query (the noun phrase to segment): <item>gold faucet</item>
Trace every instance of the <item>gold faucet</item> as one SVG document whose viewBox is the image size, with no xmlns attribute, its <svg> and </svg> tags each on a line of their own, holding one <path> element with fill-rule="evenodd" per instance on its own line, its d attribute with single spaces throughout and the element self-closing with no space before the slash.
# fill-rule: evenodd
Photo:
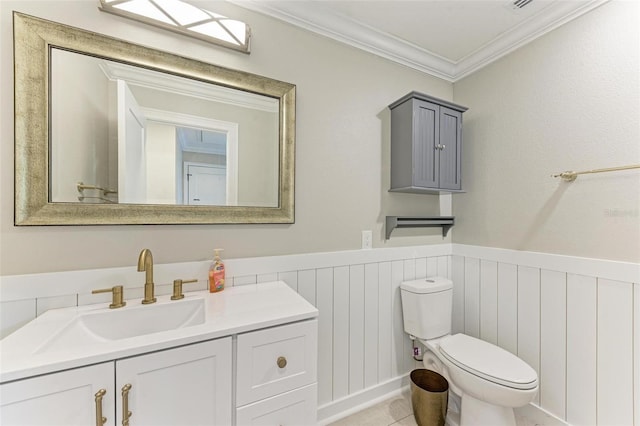
<svg viewBox="0 0 640 426">
<path fill-rule="evenodd" d="M 152 254 L 150 250 L 145 248 L 141 252 L 139 256 L 138 262 L 138 266 L 137 270 L 140 272 L 145 271 L 145 278 L 144 299 L 142 300 L 142 304 L 151 304 L 156 302 L 156 298 L 154 296 L 153 269 L 153 258 Z"/>
</svg>

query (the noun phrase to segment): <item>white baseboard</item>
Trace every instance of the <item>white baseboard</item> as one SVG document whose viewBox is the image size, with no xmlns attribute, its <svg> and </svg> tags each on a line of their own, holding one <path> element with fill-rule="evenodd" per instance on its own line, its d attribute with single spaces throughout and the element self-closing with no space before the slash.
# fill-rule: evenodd
<svg viewBox="0 0 640 426">
<path fill-rule="evenodd" d="M 518 425 L 523 426 L 569 426 L 569 423 L 564 421 L 540 407 L 532 403 L 522 407 L 514 409 Z"/>
<path fill-rule="evenodd" d="M 408 388 L 409 382 L 409 376 L 405 375 L 390 380 L 385 382 L 323 405 L 318 408 L 318 425 L 327 425 L 355 413 L 363 410 L 398 395 Z"/>
</svg>

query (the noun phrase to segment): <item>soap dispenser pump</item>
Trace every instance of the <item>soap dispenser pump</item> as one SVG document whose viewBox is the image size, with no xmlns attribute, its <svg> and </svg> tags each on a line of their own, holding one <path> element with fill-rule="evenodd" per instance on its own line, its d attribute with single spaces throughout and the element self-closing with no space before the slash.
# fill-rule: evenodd
<svg viewBox="0 0 640 426">
<path fill-rule="evenodd" d="M 214 249 L 214 261 L 211 266 L 209 270 L 209 290 L 211 293 L 218 292 L 224 290 L 225 280 L 225 267 L 220 257 L 219 252 L 224 249 Z"/>
</svg>

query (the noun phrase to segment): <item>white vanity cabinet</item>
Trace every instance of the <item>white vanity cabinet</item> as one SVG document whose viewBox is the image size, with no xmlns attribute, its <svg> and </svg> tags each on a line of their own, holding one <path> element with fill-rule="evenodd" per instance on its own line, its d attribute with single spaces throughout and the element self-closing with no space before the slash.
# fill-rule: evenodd
<svg viewBox="0 0 640 426">
<path fill-rule="evenodd" d="M 104 363 L 36 377 L 0 385 L 0 422 L 3 426 L 26 425 L 32 426 L 41 425 L 71 426 L 104 425 L 112 426 L 126 424 L 122 405 L 128 405 L 130 425 L 173 425 L 177 426 L 194 425 L 229 425 L 232 421 L 231 397 L 232 379 L 232 358 L 231 337 L 215 340 Z M 101 390 L 105 391 L 101 399 L 94 396 Z M 100 411 L 106 421 L 99 423 Z"/>
<path fill-rule="evenodd" d="M 123 329 L 122 322 L 107 322 L 116 315 L 124 315 L 133 322 L 147 324 L 141 308 L 131 305 L 114 312 L 103 306 L 69 308 L 49 311 L 0 341 L 0 426 L 120 426 L 310 425 L 316 423 L 317 403 L 317 310 L 282 281 L 228 288 L 214 295 L 194 292 L 186 297 L 204 308 L 202 322 L 164 331 L 111 339 L 94 337 L 78 333 L 69 337 L 68 330 L 93 315 L 105 318 L 105 328 Z M 167 296 L 158 296 L 155 308 L 169 316 L 176 313 L 171 308 L 177 305 Z M 96 393 L 105 394 L 96 400 Z"/>
</svg>

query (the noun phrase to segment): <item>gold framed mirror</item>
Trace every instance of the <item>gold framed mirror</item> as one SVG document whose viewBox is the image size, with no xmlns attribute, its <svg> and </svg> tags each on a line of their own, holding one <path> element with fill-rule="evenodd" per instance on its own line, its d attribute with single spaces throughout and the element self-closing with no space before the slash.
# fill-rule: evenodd
<svg viewBox="0 0 640 426">
<path fill-rule="evenodd" d="M 292 84 L 175 55 L 80 29 L 14 12 L 15 128 L 15 225 L 196 224 L 255 223 L 294 223 L 295 105 L 296 87 Z M 158 156 L 157 127 L 134 131 L 140 138 L 136 149 L 146 156 L 143 162 L 131 154 L 127 172 L 122 159 L 129 146 L 123 143 L 119 96 L 127 85 L 140 99 L 164 98 L 164 107 L 145 105 L 142 109 L 150 112 L 151 122 L 165 126 L 165 134 L 177 135 Z M 81 70 L 99 68 L 105 73 L 105 90 L 101 96 L 86 93 L 78 84 Z M 205 171 L 200 186 L 189 187 L 193 174 L 186 167 L 198 167 L 215 156 L 221 178 L 210 178 Z M 210 188 L 207 179 L 218 179 L 219 193 L 200 198 L 191 195 L 200 188 Z M 175 90 L 162 86 L 160 95 L 150 93 L 152 86 L 178 78 L 170 84 Z M 224 104 L 242 112 L 235 115 L 228 111 L 212 116 Z M 99 97 L 105 98 L 107 107 L 93 105 Z M 137 182 L 128 177 L 142 169 L 143 173 Z M 168 105 L 186 105 L 188 110 L 172 110 Z M 163 158 L 164 163 L 152 164 L 148 157 Z M 157 175 L 159 169 L 172 169 L 166 177 Z M 78 116 L 93 114 L 87 125 Z M 264 122 L 266 127 L 250 128 L 256 122 Z M 218 197 L 205 203 L 205 197 Z M 188 99 L 187 91 L 196 96 Z M 97 86 L 94 81 L 84 86 Z"/>
</svg>

